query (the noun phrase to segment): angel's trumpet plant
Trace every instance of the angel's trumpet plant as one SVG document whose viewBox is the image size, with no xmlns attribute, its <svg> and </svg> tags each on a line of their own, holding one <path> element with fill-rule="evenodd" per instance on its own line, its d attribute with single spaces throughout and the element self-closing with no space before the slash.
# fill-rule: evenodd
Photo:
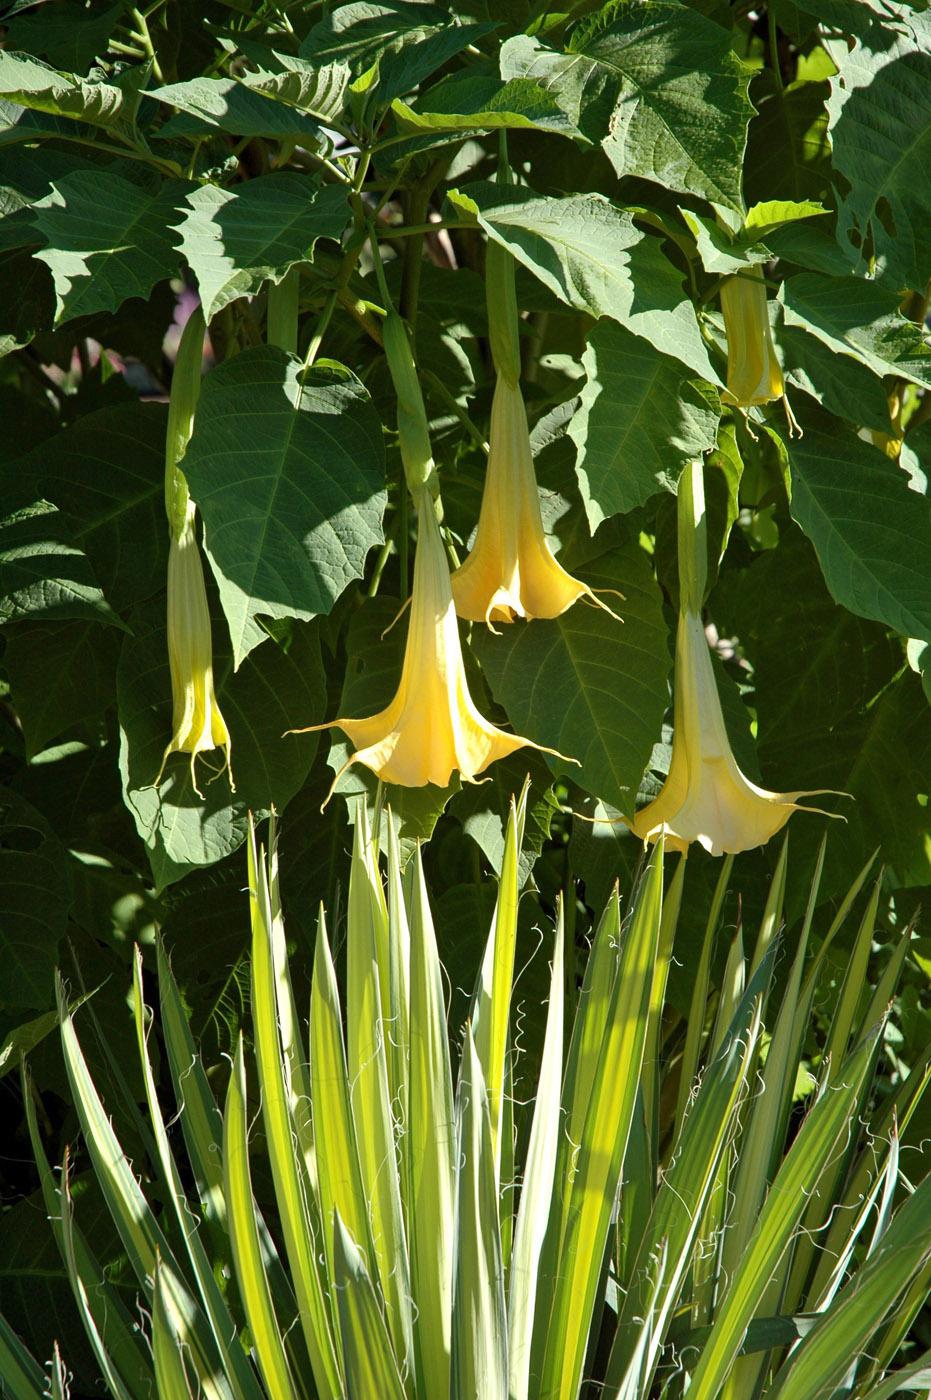
<svg viewBox="0 0 931 1400">
<path fill-rule="evenodd" d="M 223 767 L 232 779 L 230 735 L 216 699 L 213 674 L 212 633 L 200 551 L 196 534 L 196 507 L 190 497 L 187 481 L 179 466 L 191 436 L 200 383 L 205 320 L 199 308 L 189 318 L 180 341 L 172 381 L 166 442 L 165 498 L 170 534 L 167 586 L 167 637 L 173 701 L 173 729 L 155 784 L 160 784 L 171 753 L 189 753 L 192 787 L 201 796 L 196 780 L 195 765 L 197 755 L 219 748 L 225 751 Z"/>
<path fill-rule="evenodd" d="M 434 469 L 424 406 L 404 324 L 392 311 L 386 321 L 385 350 L 399 399 L 399 430 L 405 474 L 417 509 L 418 537 L 407 638 L 400 683 L 388 707 L 368 718 L 340 718 L 308 729 L 341 728 L 356 749 L 334 780 L 333 787 L 350 765 L 361 762 L 385 782 L 410 787 L 447 786 L 455 771 L 469 782 L 495 761 L 523 747 L 543 748 L 529 739 L 503 731 L 485 719 L 474 705 L 467 683 L 446 554 L 432 495 Z"/>
<path fill-rule="evenodd" d="M 704 489 L 701 463 L 687 466 L 678 488 L 678 540 L 680 583 L 680 607 L 675 660 L 673 749 L 669 773 L 658 796 L 636 814 L 631 825 L 635 835 L 648 842 L 665 835 L 667 849 L 684 851 L 695 840 L 713 855 L 742 852 L 765 844 L 797 810 L 818 810 L 799 806 L 798 800 L 827 790 L 802 790 L 786 793 L 771 792 L 748 780 L 737 764 L 729 742 L 701 614 L 707 575 Z"/>
<path fill-rule="evenodd" d="M 513 262 L 508 251 L 491 242 L 487 248 L 486 280 L 491 349 L 497 375 L 491 421 L 489 451 L 483 495 L 474 543 L 468 556 L 451 580 L 458 615 L 471 621 L 510 622 L 517 618 L 555 618 L 582 597 L 605 607 L 588 585 L 570 575 L 556 560 L 545 537 L 524 401 L 519 383 L 520 361 Z"/>
</svg>

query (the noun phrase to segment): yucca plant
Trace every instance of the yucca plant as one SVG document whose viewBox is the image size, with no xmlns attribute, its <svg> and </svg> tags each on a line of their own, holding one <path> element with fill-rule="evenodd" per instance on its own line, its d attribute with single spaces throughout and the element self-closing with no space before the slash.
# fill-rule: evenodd
<svg viewBox="0 0 931 1400">
<path fill-rule="evenodd" d="M 154 1079 L 140 955 L 136 954 L 133 1001 L 151 1133 L 151 1161 L 129 1163 L 93 1082 L 63 987 L 59 997 L 64 1055 L 91 1162 L 137 1278 L 146 1323 L 135 1321 L 107 1281 L 72 1207 L 67 1160 L 58 1182 L 45 1158 L 28 1085 L 29 1123 L 47 1207 L 107 1390 L 115 1399 L 208 1400 L 405 1400 L 571 1400 L 586 1393 L 636 1400 L 856 1397 L 872 1400 L 931 1385 L 931 1356 L 903 1358 L 902 1345 L 931 1282 L 931 1182 L 906 1176 L 897 1145 L 931 1075 L 931 1050 L 879 1105 L 871 1094 L 884 1017 L 909 950 L 906 930 L 874 989 L 863 992 L 881 885 L 866 898 L 807 1109 L 800 1122 L 796 1089 L 810 1019 L 832 945 L 849 920 L 869 874 L 864 869 L 811 954 L 820 866 L 797 947 L 779 948 L 787 855 L 784 847 L 752 949 L 736 929 L 721 986 L 711 989 L 712 952 L 732 865 L 725 861 L 709 916 L 687 1023 L 663 1006 L 685 878 L 682 858 L 663 897 L 663 843 L 653 850 L 624 912 L 616 891 L 599 921 L 579 990 L 567 983 L 562 910 L 553 930 L 549 1002 L 535 1094 L 522 1131 L 511 1090 L 515 1034 L 512 1010 L 524 800 L 512 804 L 495 913 L 465 1027 L 448 1026 L 441 966 L 419 851 L 403 872 L 397 842 L 389 833 L 385 877 L 364 814 L 357 820 L 347 911 L 344 1003 L 322 910 L 317 932 L 307 1036 L 295 1001 L 286 952 L 273 828 L 267 854 L 252 839 L 248 853 L 252 935 L 252 1048 L 238 1041 L 222 1112 L 215 1100 L 163 948 L 158 950 L 161 1025 L 188 1161 L 173 1149 Z M 0 1324 L 0 1375 L 14 1400 L 47 1394 L 49 1382 L 9 1327 Z M 258 1204 L 250 1165 L 260 1150 L 268 1157 L 275 1209 Z M 50 1391 L 64 1395 L 68 1377 L 56 1349 Z M 788 960 L 781 997 L 774 992 L 777 959 Z"/>
</svg>

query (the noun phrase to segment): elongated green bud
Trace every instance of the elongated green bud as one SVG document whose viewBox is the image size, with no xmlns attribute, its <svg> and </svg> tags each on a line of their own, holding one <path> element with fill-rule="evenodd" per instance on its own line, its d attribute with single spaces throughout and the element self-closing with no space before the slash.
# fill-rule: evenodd
<svg viewBox="0 0 931 1400">
<path fill-rule="evenodd" d="M 383 343 L 389 369 L 397 397 L 397 416 L 400 450 L 408 487 L 413 494 L 428 481 L 434 472 L 434 466 L 427 417 L 420 383 L 404 321 L 394 310 L 389 310 L 383 325 Z"/>
<path fill-rule="evenodd" d="M 300 266 L 293 266 L 279 284 L 269 283 L 267 291 L 267 343 L 281 349 L 290 354 L 295 354 L 297 349 L 300 283 Z"/>
<path fill-rule="evenodd" d="M 680 478 L 678 490 L 677 534 L 680 600 L 680 611 L 700 615 L 707 586 L 707 535 L 703 467 L 700 460 L 687 465 Z"/>
<path fill-rule="evenodd" d="M 486 294 L 490 345 L 496 370 L 512 387 L 519 382 L 521 367 L 514 262 L 512 256 L 499 244 L 489 241 L 486 251 Z"/>
<path fill-rule="evenodd" d="M 166 510 L 173 539 L 179 539 L 188 521 L 191 510 L 187 481 L 178 466 L 192 435 L 195 411 L 200 392 L 203 346 L 206 327 L 202 310 L 199 306 L 187 321 L 180 340 L 172 380 L 166 438 L 165 471 L 165 494 Z"/>
</svg>

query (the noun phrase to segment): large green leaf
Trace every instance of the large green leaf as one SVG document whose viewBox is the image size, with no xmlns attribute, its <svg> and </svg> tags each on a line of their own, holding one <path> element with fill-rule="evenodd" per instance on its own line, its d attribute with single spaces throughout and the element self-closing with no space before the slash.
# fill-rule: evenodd
<svg viewBox="0 0 931 1400">
<path fill-rule="evenodd" d="M 753 111 L 746 94 L 749 75 L 733 51 L 730 31 L 679 0 L 646 0 L 638 5 L 622 0 L 580 24 L 572 36 L 567 54 L 552 51 L 524 35 L 508 41 L 501 53 L 504 74 L 533 76 L 553 90 L 559 103 L 590 140 L 600 141 L 618 176 L 637 176 L 741 210 L 741 171 L 747 124 Z"/>
<path fill-rule="evenodd" d="M 119 134 L 126 134 L 132 127 L 138 96 L 132 87 L 78 77 L 73 74 L 59 72 L 29 55 L 3 51 L 0 55 L 0 95 L 34 111 L 53 117 L 62 117 L 114 130 Z"/>
<path fill-rule="evenodd" d="M 248 1015 L 248 929 L 244 926 L 241 857 L 238 853 L 220 864 L 189 873 L 185 879 L 162 892 L 159 903 L 164 912 L 159 926 L 164 948 L 182 996 L 189 1035 L 196 1044 L 203 1061 L 210 1064 L 234 1052 L 237 1037 Z M 224 1205 L 214 1186 L 201 1188 L 202 1197 L 206 1196 L 212 1238 L 216 1239 Z M 222 1172 L 222 1163 L 211 1156 L 203 1169 L 203 1154 L 194 1161 L 199 1181 L 214 1180 L 210 1174 Z M 185 1137 L 192 1125 L 191 1093 L 185 1073 Z"/>
<path fill-rule="evenodd" d="M 580 766 L 550 758 L 552 770 L 570 776 L 590 793 L 605 798 L 626 814 L 632 813 L 640 779 L 647 764 L 668 702 L 667 678 L 670 660 L 660 594 L 642 550 L 632 545 L 604 554 L 581 573 L 593 587 L 619 588 L 625 599 L 608 599 L 624 619 L 622 624 L 600 609 L 581 602 L 557 619 L 510 624 L 497 637 L 475 627 L 472 640 L 497 700 L 504 706 L 515 730 L 580 762 Z"/>
<path fill-rule="evenodd" d="M 7 27 L 6 42 L 11 49 L 37 55 L 59 69 L 72 73 L 85 73 L 95 58 L 106 53 L 108 40 L 115 29 L 123 8 L 122 2 L 106 6 L 97 6 L 91 10 L 60 4 L 47 5 L 10 18 Z"/>
<path fill-rule="evenodd" d="M 29 344 L 53 319 L 55 302 L 53 285 L 48 269 L 34 257 L 31 249 L 14 248 L 0 253 L 0 355 L 5 356 L 13 351 Z"/>
<path fill-rule="evenodd" d="M 71 886 L 65 850 L 43 815 L 16 793 L 6 789 L 0 804 L 0 959 L 4 970 L 0 986 L 0 1005 L 42 1009 L 52 1002 L 52 980 L 60 939 L 65 931 L 71 901 Z"/>
<path fill-rule="evenodd" d="M 235 79 L 202 76 L 146 91 L 142 96 L 178 109 L 158 131 L 159 138 L 198 137 L 220 132 L 241 137 L 281 139 L 287 137 L 302 137 L 312 143 L 320 134 L 319 124 L 313 119 L 253 91 Z"/>
<path fill-rule="evenodd" d="M 118 669 L 117 692 L 121 734 L 120 764 L 126 801 L 147 850 L 156 884 L 161 888 L 182 877 L 192 867 L 213 864 L 238 848 L 246 837 L 249 811 L 282 810 L 302 785 L 310 769 L 318 741 L 315 735 L 285 735 L 285 731 L 318 714 L 323 704 L 324 683 L 317 639 L 312 629 L 297 627 L 287 650 L 271 642 L 234 673 L 228 649 L 222 642 L 222 625 L 214 621 L 214 669 L 217 697 L 232 738 L 231 759 L 237 790 L 232 794 L 225 774 L 211 780 L 210 767 L 220 768 L 220 751 L 198 759 L 198 785 L 205 796 L 199 796 L 192 784 L 189 754 L 171 756 L 160 788 L 153 787 L 171 731 L 172 711 L 163 603 L 154 603 L 132 615 L 134 634 L 125 644 Z"/>
<path fill-rule="evenodd" d="M 77 546 L 67 518 L 47 500 L 39 500 L 0 520 L 0 623 L 18 620 L 46 621 L 67 618 L 82 618 L 100 622 L 119 622 L 102 593 L 87 555 Z"/>
<path fill-rule="evenodd" d="M 4 213 L 3 228 L 10 223 L 10 215 L 17 210 L 29 210 L 40 198 L 49 193 L 54 180 L 68 175 L 79 169 L 87 170 L 98 168 L 85 162 L 83 157 L 76 157 L 73 151 L 59 150 L 50 145 L 40 145 L 30 149 L 15 147 L 0 150 L 0 207 Z M 39 240 L 33 233 L 30 241 L 37 244 Z"/>
<path fill-rule="evenodd" d="M 147 298 L 158 281 L 178 273 L 179 259 L 169 226 L 190 185 L 182 180 L 164 182 L 150 190 L 107 170 L 76 170 L 53 181 L 51 192 L 35 204 L 34 225 L 47 243 L 35 256 L 50 266 L 57 296 L 56 319 L 60 322 L 82 315 L 115 311 L 129 297 Z"/>
<path fill-rule="evenodd" d="M 351 64 L 355 74 L 364 72 L 393 45 L 420 40 L 424 33 L 444 23 L 448 19 L 444 9 L 431 3 L 412 3 L 406 0 L 351 0 L 326 15 L 311 27 L 300 46 L 301 56 L 314 58 L 317 62 L 341 60 Z"/>
<path fill-rule="evenodd" d="M 680 363 L 648 346 L 646 342 L 608 320 L 595 327 L 582 360 L 587 376 L 578 410 L 568 430 L 578 450 L 577 473 L 592 531 L 607 517 L 639 507 L 658 490 L 675 490 L 678 476 L 687 462 L 714 447 L 720 411 L 716 396 L 705 385 L 687 376 Z"/>
<path fill-rule="evenodd" d="M 573 134 L 574 129 L 556 99 L 540 84 L 528 78 L 517 77 L 503 83 L 495 75 L 457 75 L 424 94 L 416 105 L 409 105 L 397 99 L 392 103 L 392 110 L 402 130 L 437 133 L 478 130 L 535 128 Z"/>
<path fill-rule="evenodd" d="M 744 180 L 746 198 L 820 199 L 828 189 L 830 181 L 829 146 L 826 134 L 827 118 L 825 103 L 830 90 L 827 82 L 798 82 L 789 85 L 781 92 L 775 92 L 759 104 L 758 115 L 750 122 Z"/>
<path fill-rule="evenodd" d="M 828 347 L 824 340 L 783 322 L 777 326 L 776 334 L 786 378 L 790 385 L 797 384 L 828 411 L 860 427 L 870 428 L 887 434 L 891 432 L 889 406 L 882 380 L 859 359 L 850 353 L 840 353 Z"/>
<path fill-rule="evenodd" d="M 121 633 L 115 628 L 100 628 L 97 623 L 83 619 L 64 622 L 21 623 L 7 631 L 4 663 L 14 704 L 26 739 L 27 755 L 32 756 L 40 752 L 48 742 L 80 722 L 100 715 L 112 705 Z"/>
<path fill-rule="evenodd" d="M 193 436 L 184 459 L 184 470 L 205 522 L 205 546 L 215 573 L 232 640 L 236 666 L 265 635 L 257 616 L 310 618 L 330 610 L 348 582 L 362 574 L 368 550 L 383 539 L 381 524 L 385 503 L 383 430 L 366 391 L 350 372 L 329 362 L 304 377 L 299 360 L 269 346 L 245 351 L 212 371 L 203 384 Z"/>
<path fill-rule="evenodd" d="M 822 798 L 818 802 L 844 815 L 846 825 L 827 844 L 823 889 L 844 890 L 876 846 L 902 882 L 921 881 L 928 870 L 926 842 L 931 822 L 922 801 L 924 775 L 931 758 L 931 713 L 924 702 L 918 677 L 902 670 L 902 648 L 882 625 L 861 619 L 835 603 L 825 587 L 813 549 L 797 529 L 784 530 L 778 548 L 758 554 L 748 567 L 725 572 L 713 593 L 709 608 L 720 633 L 736 637 L 753 670 L 759 760 L 765 785 L 771 789 L 830 788 L 850 793 L 854 800 Z M 801 845 L 810 859 L 822 832 L 822 823 L 798 816 L 792 820 L 796 861 L 789 863 L 792 880 Z"/>
<path fill-rule="evenodd" d="M 487 24 L 458 27 L 450 22 L 450 13 L 445 7 L 428 3 L 411 3 L 407 0 L 351 0 L 327 14 L 310 29 L 300 47 L 301 56 L 320 62 L 343 61 L 350 65 L 354 74 L 363 74 L 378 60 L 380 68 L 408 47 L 421 48 L 425 42 L 441 34 L 449 41 L 464 36 L 466 44 L 479 34 L 488 32 L 494 26 Z M 420 76 L 426 76 L 432 70 L 427 68 Z"/>
<path fill-rule="evenodd" d="M 187 195 L 187 211 L 177 229 L 181 236 L 180 247 L 197 278 L 205 315 L 208 322 L 217 312 L 239 296 L 255 294 L 267 279 L 278 284 L 295 263 L 309 260 L 318 237 L 339 238 L 348 219 L 347 195 L 341 186 L 320 186 L 309 177 L 287 171 L 254 179 L 227 190 L 208 184 Z"/>
<path fill-rule="evenodd" d="M 466 784 L 451 800 L 450 811 L 461 823 L 466 833 L 478 844 L 492 869 L 500 875 L 504 854 L 510 801 L 519 795 L 526 780 L 530 782 L 523 839 L 518 859 L 519 868 L 518 885 L 522 890 L 550 833 L 552 818 L 559 809 L 550 772 L 542 755 L 525 749 L 495 763 L 488 770 L 485 781 L 479 784 Z"/>
<path fill-rule="evenodd" d="M 382 56 L 379 62 L 377 97 L 380 102 L 396 99 L 411 91 L 463 50 L 472 46 L 495 28 L 494 21 L 484 21 L 479 23 L 460 25 L 448 25 L 422 33 L 422 37 L 413 36 L 414 42 L 407 42 L 398 50 L 393 50 Z M 425 105 L 432 106 L 429 97 Z"/>
<path fill-rule="evenodd" d="M 924 288 L 931 272 L 931 193 L 924 175 L 931 161 L 931 24 L 927 16 L 912 11 L 897 31 L 885 30 L 877 47 L 860 41 L 849 50 L 846 39 L 831 45 L 831 53 L 840 70 L 828 103 L 834 169 L 848 182 L 838 194 L 838 239 L 864 257 L 870 249 L 881 271 L 888 274 L 896 287 Z"/>
<path fill-rule="evenodd" d="M 784 439 L 792 476 L 791 513 L 815 547 L 827 586 L 836 601 L 863 617 L 883 622 L 904 635 L 931 640 L 931 501 L 909 488 L 908 477 L 888 456 L 825 416 L 811 411 L 801 415 L 805 436 Z"/>
<path fill-rule="evenodd" d="M 854 355 L 877 375 L 895 375 L 931 387 L 931 345 L 920 327 L 900 314 L 897 308 L 899 298 L 884 285 L 858 277 L 836 278 L 806 272 L 790 277 L 784 282 L 780 293 L 786 326 L 799 328 L 816 337 L 831 350 L 841 355 Z"/>
<path fill-rule="evenodd" d="M 762 241 L 783 229 L 815 217 L 822 217 L 828 212 L 820 202 L 808 200 L 767 199 L 751 205 L 744 217 L 743 224 L 734 231 L 718 219 L 682 207 L 678 210 L 695 238 L 698 254 L 706 272 L 719 275 L 737 274 L 746 270 L 746 265 L 770 261 L 773 253 Z"/>
<path fill-rule="evenodd" d="M 705 379 L 716 380 L 690 301 L 684 296 L 682 276 L 662 253 L 660 242 L 636 229 L 631 213 L 615 206 L 600 194 L 583 194 L 560 198 L 538 196 L 526 189 L 485 184 L 473 185 L 455 197 L 460 207 L 474 214 L 489 236 L 506 248 L 564 302 L 597 318 L 608 315 Z"/>
<path fill-rule="evenodd" d="M 164 584 L 168 537 L 164 511 L 164 448 L 167 417 L 164 405 L 129 404 L 91 412 L 32 451 L 17 467 L 34 479 L 36 489 L 56 504 L 67 518 L 73 544 L 85 550 L 109 601 L 120 610 L 154 595 Z"/>
<path fill-rule="evenodd" d="M 340 6 L 312 27 L 300 47 L 301 56 L 317 63 L 345 63 L 356 77 L 360 77 L 375 68 L 377 100 L 384 104 L 410 91 L 469 45 L 474 45 L 495 27 L 491 22 L 455 24 L 456 15 L 431 4 L 411 4 L 401 0 L 374 4 L 364 1 Z"/>
<path fill-rule="evenodd" d="M 342 62 L 321 64 L 262 47 L 253 46 L 240 37 L 239 43 L 246 47 L 250 58 L 256 65 L 255 71 L 243 72 L 242 81 L 250 89 L 293 107 L 328 124 L 334 124 L 341 115 L 350 78 L 349 66 Z"/>
<path fill-rule="evenodd" d="M 931 824 L 927 809 L 926 776 L 931 764 L 931 715 L 918 677 L 907 671 L 896 679 L 864 716 L 853 717 L 835 729 L 818 750 L 809 745 L 792 753 L 794 771 L 805 768 L 805 779 L 839 788 L 852 794 L 854 802 L 836 805 L 848 820 L 845 832 L 829 849 L 827 868 L 836 888 L 841 888 L 843 879 L 849 879 L 856 860 L 865 859 L 879 842 L 899 885 L 922 886 L 931 883 Z M 790 783 L 792 769 L 783 766 Z"/>
</svg>

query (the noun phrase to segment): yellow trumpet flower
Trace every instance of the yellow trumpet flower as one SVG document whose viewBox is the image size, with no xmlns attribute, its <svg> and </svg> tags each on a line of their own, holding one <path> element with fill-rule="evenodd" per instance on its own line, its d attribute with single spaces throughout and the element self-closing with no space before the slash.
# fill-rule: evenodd
<svg viewBox="0 0 931 1400">
<path fill-rule="evenodd" d="M 459 616 L 472 621 L 510 622 L 517 618 L 557 618 L 583 596 L 610 612 L 588 585 L 573 577 L 558 562 L 546 542 L 523 397 L 519 384 L 499 373 L 493 401 L 488 462 L 477 530 L 471 553 L 452 576 L 453 595 Z"/>
<path fill-rule="evenodd" d="M 189 318 L 179 344 L 172 381 L 166 439 L 165 504 L 171 533 L 167 577 L 167 639 L 173 701 L 173 732 L 163 756 L 155 787 L 160 783 L 170 754 L 177 752 L 190 753 L 191 779 L 196 794 L 202 795 L 195 779 L 196 755 L 217 748 L 225 749 L 224 769 L 229 773 L 231 789 L 235 790 L 230 762 L 231 739 L 216 699 L 213 676 L 211 626 L 201 557 L 195 529 L 196 507 L 190 497 L 186 479 L 179 466 L 192 433 L 200 383 L 205 320 L 199 307 Z"/>
<path fill-rule="evenodd" d="M 168 568 L 167 637 L 173 701 L 173 735 L 165 750 L 156 784 L 160 783 L 169 755 L 176 752 L 190 753 L 192 786 L 199 795 L 195 774 L 195 762 L 198 754 L 217 748 L 225 749 L 224 768 L 230 773 L 230 786 L 234 788 L 230 763 L 231 742 L 229 733 L 216 699 L 213 675 L 211 626 L 201 558 L 194 525 L 195 507 L 189 502 L 187 519 L 179 536 L 171 535 Z"/>
<path fill-rule="evenodd" d="M 669 772 L 658 796 L 637 813 L 631 823 L 632 832 L 646 842 L 665 834 L 667 850 L 684 850 L 695 840 L 713 855 L 736 853 L 763 845 L 786 824 L 793 811 L 818 809 L 800 807 L 798 799 L 828 790 L 801 790 L 787 793 L 771 792 L 750 781 L 739 768 L 729 743 L 709 649 L 700 613 L 706 582 L 704 490 L 700 463 L 687 468 L 679 484 L 680 613 L 676 643 L 673 750 Z"/>
<path fill-rule="evenodd" d="M 445 551 L 429 489 L 422 485 L 415 493 L 418 512 L 418 539 L 408 633 L 400 683 L 388 707 L 368 718 L 343 718 L 291 732 L 307 732 L 339 726 L 357 749 L 334 779 L 334 785 L 352 763 L 363 763 L 385 782 L 411 787 L 433 784 L 445 788 L 455 770 L 469 782 L 495 761 L 525 746 L 556 753 L 523 737 L 504 732 L 483 718 L 471 698 L 465 673 Z"/>
<path fill-rule="evenodd" d="M 766 288 L 761 268 L 755 265 L 738 275 L 725 278 L 720 287 L 720 298 L 728 348 L 727 386 L 723 401 L 745 407 L 762 404 L 784 397 L 784 383 L 782 371 L 775 353 L 768 315 Z"/>
<path fill-rule="evenodd" d="M 742 852 L 764 844 L 784 826 L 795 810 L 813 810 L 799 805 L 798 798 L 814 795 L 814 791 L 772 792 L 756 785 L 741 772 L 728 741 L 709 648 L 700 616 L 684 612 L 679 619 L 676 652 L 673 753 L 669 772 L 657 798 L 637 813 L 632 823 L 633 833 L 648 842 L 665 833 L 666 849 L 683 851 L 695 840 L 713 855 Z"/>
</svg>

